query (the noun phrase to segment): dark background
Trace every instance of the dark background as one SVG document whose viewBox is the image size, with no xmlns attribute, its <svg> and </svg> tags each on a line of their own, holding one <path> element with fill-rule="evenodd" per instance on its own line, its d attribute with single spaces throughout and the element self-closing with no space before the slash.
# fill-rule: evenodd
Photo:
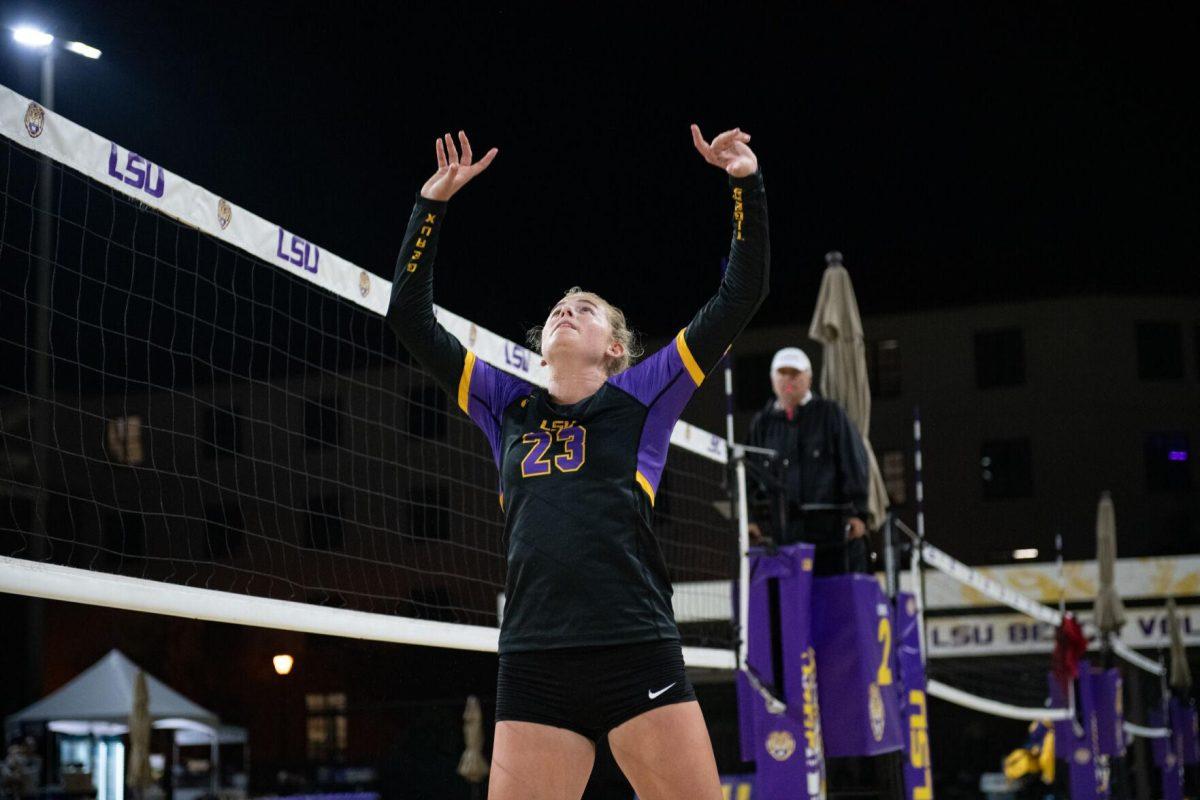
<svg viewBox="0 0 1200 800">
<path fill-rule="evenodd" d="M 773 291 L 757 323 L 807 321 L 827 249 L 843 250 L 865 313 L 1083 294 L 1200 294 L 1197 270 L 1197 119 L 1192 74 L 1200 13 L 1185 5 L 1103 12 L 1066 5 L 795 5 L 767 12 L 753 7 L 594 5 L 565 20 L 558 9 L 451 11 L 434 4 L 355 3 L 302 15 L 283 3 L 51 2 L 0 5 L 0 23 L 32 22 L 105 51 L 96 63 L 65 53 L 58 58 L 56 110 L 93 131 L 387 278 L 414 193 L 433 168 L 432 139 L 444 130 L 468 129 L 479 153 L 494 145 L 502 150 L 494 168 L 453 201 L 439 256 L 438 303 L 517 341 L 565 287 L 582 283 L 625 308 L 635 326 L 655 338 L 675 332 L 714 288 L 729 234 L 723 177 L 694 154 L 686 126 L 697 121 L 709 135 L 735 124 L 750 132 L 766 176 L 772 221 Z M 233 672 L 249 675 L 243 692 L 274 685 L 266 665 L 272 643 L 229 628 L 49 604 L 47 692 L 118 644 L 149 669 L 234 721 L 250 725 L 265 767 L 301 744 L 301 715 L 289 721 L 290 745 L 276 741 L 272 708 L 211 691 Z M 489 698 L 495 683 L 493 657 L 419 649 L 344 645 L 339 639 L 323 656 L 352 668 L 321 675 L 321 690 L 349 685 L 359 698 L 419 701 L 435 672 L 447 681 L 436 724 L 410 724 L 408 708 L 388 708 L 407 738 L 376 737 L 372 743 L 409 752 L 362 754 L 410 775 L 424 764 L 435 787 L 456 755 L 459 701 L 470 690 Z M 0 39 L 0 84 L 37 99 L 39 58 Z M 242 660 L 207 680 L 194 669 L 204 654 L 227 648 Z M 6 596 L 1 604 L 19 642 L 30 600 Z M 943 724 L 933 747 L 950 761 L 959 727 Z M 966 736 L 1006 748 L 1020 738 L 1016 729 Z M 14 711 L 29 700 L 12 680 L 3 709 Z M 728 693 L 709 688 L 706 703 L 728 712 Z M 92 633 L 72 652 L 55 649 L 86 629 Z M 9 657 L 5 673 L 25 669 Z"/>
<path fill-rule="evenodd" d="M 105 51 L 97 63 L 66 53 L 59 60 L 57 110 L 88 128 L 369 269 L 388 277 L 413 194 L 434 167 L 432 140 L 440 132 L 467 128 L 479 152 L 495 144 L 502 151 L 491 171 L 455 199 L 441 249 L 438 302 L 513 339 L 566 287 L 579 283 L 608 295 L 649 335 L 672 333 L 706 296 L 725 248 L 727 204 L 721 176 L 693 153 L 686 126 L 696 120 L 708 134 L 736 125 L 752 133 L 770 191 L 775 281 L 758 322 L 783 322 L 808 312 L 828 249 L 844 250 L 865 312 L 1089 292 L 1198 292 L 1200 279 L 1188 263 L 1197 246 L 1197 111 L 1184 79 L 1192 72 L 1198 15 L 1193 7 L 1124 8 L 1114 14 L 1065 4 L 835 4 L 786 8 L 592 5 L 565 17 L 549 9 L 450 11 L 439 5 L 357 3 L 309 14 L 271 3 L 11 3 L 2 22 L 39 21 L 63 38 L 78 38 Z M 37 94 L 37 58 L 6 40 L 0 48 L 0 82 L 31 97 Z M 488 292 L 451 291 L 450 280 L 486 281 Z"/>
</svg>

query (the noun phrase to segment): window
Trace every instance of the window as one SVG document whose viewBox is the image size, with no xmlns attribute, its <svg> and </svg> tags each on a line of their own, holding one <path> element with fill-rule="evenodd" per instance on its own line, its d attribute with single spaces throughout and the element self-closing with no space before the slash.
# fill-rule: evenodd
<svg viewBox="0 0 1200 800">
<path fill-rule="evenodd" d="M 330 394 L 315 398 L 306 399 L 304 411 L 305 447 L 311 450 L 329 446 L 338 446 L 340 430 L 340 417 L 337 396 Z"/>
<path fill-rule="evenodd" d="M 206 524 L 205 537 L 209 559 L 230 560 L 237 556 L 243 551 L 245 543 L 244 523 L 239 505 L 235 502 L 220 502 L 207 505 L 205 511 Z"/>
<path fill-rule="evenodd" d="M 1190 447 L 1188 434 L 1180 432 L 1159 432 L 1147 434 L 1144 441 L 1144 448 L 1146 467 L 1147 486 L 1150 491 L 1182 491 L 1191 489 Z"/>
<path fill-rule="evenodd" d="M 900 397 L 902 383 L 901 366 L 901 354 L 899 341 L 895 339 L 866 342 L 866 353 L 868 377 L 873 397 L 883 399 Z"/>
<path fill-rule="evenodd" d="M 774 353 L 764 353 L 734 356 L 734 388 L 736 407 L 738 411 L 755 412 L 763 408 L 773 396 L 771 385 L 770 366 Z"/>
<path fill-rule="evenodd" d="M 307 716 L 306 737 L 308 759 L 312 761 L 344 761 L 347 748 L 348 728 L 346 712 L 347 708 L 346 695 L 341 693 L 315 694 L 311 693 L 305 696 Z"/>
<path fill-rule="evenodd" d="M 1021 385 L 1025 383 L 1025 359 L 1023 334 L 1019 327 L 976 332 L 974 339 L 976 383 L 978 388 L 985 389 L 996 387 Z"/>
<path fill-rule="evenodd" d="M 984 499 L 1004 499 L 1032 497 L 1031 451 L 1029 438 L 1018 438 L 986 442 L 982 445 L 980 463 Z"/>
<path fill-rule="evenodd" d="M 891 450 L 884 452 L 881 466 L 881 470 L 890 504 L 898 506 L 907 503 L 907 453 L 902 450 Z"/>
<path fill-rule="evenodd" d="M 435 386 L 418 385 L 411 388 L 408 394 L 408 411 L 407 418 L 408 432 L 415 437 L 426 439 L 445 439 L 447 427 L 447 415 L 445 394 Z"/>
<path fill-rule="evenodd" d="M 212 407 L 205 417 L 205 455 L 210 459 L 229 456 L 241 452 L 241 422 L 236 407 Z"/>
<path fill-rule="evenodd" d="M 308 524 L 307 522 L 308 546 L 314 549 L 329 551 L 342 549 L 344 542 L 344 536 L 340 497 L 334 494 L 311 497 L 309 501 Z"/>
<path fill-rule="evenodd" d="M 1145 381 L 1168 380 L 1179 380 L 1183 378 L 1183 358 L 1182 325 L 1174 322 L 1153 321 L 1136 323 L 1136 340 L 1139 378 Z"/>
<path fill-rule="evenodd" d="M 144 460 L 143 435 L 143 422 L 140 416 L 132 415 L 108 420 L 106 427 L 106 442 L 109 458 L 116 462 L 133 466 L 142 464 Z"/>
</svg>

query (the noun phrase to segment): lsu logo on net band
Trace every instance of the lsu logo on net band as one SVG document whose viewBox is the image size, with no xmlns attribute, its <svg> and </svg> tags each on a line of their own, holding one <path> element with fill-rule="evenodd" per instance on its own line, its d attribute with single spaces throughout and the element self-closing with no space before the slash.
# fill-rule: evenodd
<svg viewBox="0 0 1200 800">
<path fill-rule="evenodd" d="M 124 150 L 114 143 L 110 142 L 110 150 L 107 167 L 107 172 L 109 176 L 156 199 L 162 198 L 165 190 L 165 172 L 162 167 L 154 164 L 147 159 L 131 151 Z"/>
</svg>

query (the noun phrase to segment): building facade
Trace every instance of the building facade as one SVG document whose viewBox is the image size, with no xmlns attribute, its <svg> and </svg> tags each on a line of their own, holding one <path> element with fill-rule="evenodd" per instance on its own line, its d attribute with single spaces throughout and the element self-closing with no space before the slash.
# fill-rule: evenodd
<svg viewBox="0 0 1200 800">
<path fill-rule="evenodd" d="M 911 524 L 914 517 L 913 414 L 919 407 L 922 425 L 926 525 L 931 539 L 968 563 L 1005 563 L 1017 550 L 1038 551 L 1037 559 L 1054 558 L 1054 535 L 1062 534 L 1067 559 L 1093 557 L 1096 502 L 1102 490 L 1112 491 L 1117 513 L 1119 553 L 1123 556 L 1193 553 L 1200 544 L 1200 495 L 1196 464 L 1200 427 L 1200 299 L 1189 297 L 1115 297 L 1089 296 L 870 316 L 863 318 L 873 398 L 871 440 L 899 515 Z M 770 398 L 769 363 L 775 348 L 800 345 L 812 357 L 818 387 L 822 346 L 807 338 L 808 318 L 793 326 L 749 330 L 739 339 L 734 351 L 736 428 L 744 436 L 751 416 Z M 724 396 L 720 380 L 711 380 L 689 410 L 689 421 L 713 430 L 723 430 Z"/>
</svg>

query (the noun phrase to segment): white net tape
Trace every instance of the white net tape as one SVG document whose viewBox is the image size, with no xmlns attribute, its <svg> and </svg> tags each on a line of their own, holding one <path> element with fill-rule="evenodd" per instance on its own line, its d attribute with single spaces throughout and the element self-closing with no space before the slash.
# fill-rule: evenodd
<svg viewBox="0 0 1200 800">
<path fill-rule="evenodd" d="M 948 576 L 1001 605 L 1006 606 L 1034 620 L 1057 627 L 1063 619 L 1059 611 L 1002 584 L 927 542 L 920 542 L 921 563 Z M 1015 704 L 985 697 L 948 684 L 936 679 L 929 679 L 927 692 L 932 696 L 979 712 L 1010 719 L 1029 721 L 1068 719 L 1071 710 Z M 1152 676 L 1161 676 L 1166 673 L 1163 665 L 1135 651 L 1114 635 L 1108 639 L 1112 652 L 1130 665 Z M 1169 729 L 1124 722 L 1124 730 L 1128 736 L 1159 738 L 1169 736 Z M 897 526 L 917 542 L 917 536 L 901 522 Z M 919 585 L 914 585 L 914 590 L 920 598 Z"/>
</svg>

